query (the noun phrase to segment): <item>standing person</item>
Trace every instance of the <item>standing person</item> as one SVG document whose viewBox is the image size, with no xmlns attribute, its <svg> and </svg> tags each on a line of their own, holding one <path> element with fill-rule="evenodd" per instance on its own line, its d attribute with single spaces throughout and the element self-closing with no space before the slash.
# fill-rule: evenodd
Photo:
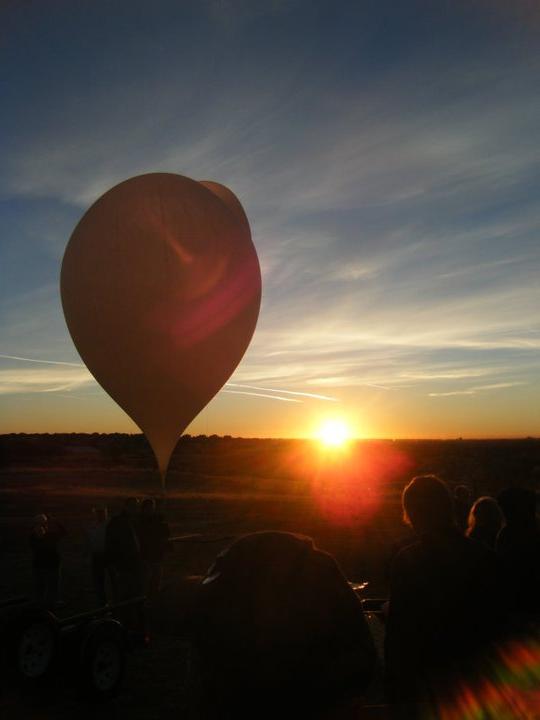
<svg viewBox="0 0 540 720">
<path fill-rule="evenodd" d="M 462 484 L 455 486 L 454 495 L 454 500 L 455 520 L 459 529 L 463 532 L 467 531 L 469 514 L 471 509 L 472 500 L 470 488 L 467 485 Z"/>
<path fill-rule="evenodd" d="M 115 601 L 127 600 L 142 595 L 142 573 L 140 547 L 136 529 L 136 525 L 138 513 L 138 498 L 130 497 L 125 500 L 122 511 L 111 519 L 107 525 L 105 537 L 105 547 L 106 561 L 110 566 L 114 575 Z"/>
<path fill-rule="evenodd" d="M 94 522 L 87 532 L 91 561 L 91 565 L 93 584 L 97 602 L 99 607 L 107 605 L 106 581 L 107 575 L 107 566 L 105 548 L 106 533 L 108 518 L 107 507 L 95 507 L 93 510 Z"/>
<path fill-rule="evenodd" d="M 452 497 L 446 484 L 434 475 L 415 477 L 403 491 L 402 500 L 405 521 L 411 525 L 417 536 L 416 541 L 396 555 L 391 571 L 390 594 L 385 646 L 385 662 L 390 693 L 397 702 L 417 701 L 452 685 L 461 675 L 470 671 L 476 655 L 484 651 L 502 628 L 505 619 L 500 592 L 495 554 L 481 544 L 463 536 L 456 525 Z"/>
<path fill-rule="evenodd" d="M 519 624 L 540 618 L 540 532 L 536 515 L 536 497 L 534 491 L 521 487 L 511 487 L 502 490 L 498 497 L 498 501 L 504 515 L 505 523 L 497 538 L 496 551 L 501 560 L 509 588 L 511 608 L 515 621 Z"/>
<path fill-rule="evenodd" d="M 497 537 L 503 523 L 503 514 L 497 502 L 494 498 L 488 496 L 484 496 L 475 501 L 470 511 L 466 535 L 471 538 L 483 543 L 492 550 L 494 550 Z"/>
<path fill-rule="evenodd" d="M 59 598 L 59 591 L 61 559 L 58 547 L 59 541 L 67 534 L 64 526 L 58 521 L 44 514 L 40 514 L 35 517 L 30 539 L 36 601 L 48 608 L 54 608 L 63 605 Z"/>
<path fill-rule="evenodd" d="M 168 546 L 170 534 L 169 526 L 161 515 L 156 510 L 156 504 L 154 498 L 146 498 L 142 504 L 137 526 L 141 555 L 145 593 L 149 599 L 153 599 L 158 595 L 161 584 L 163 559 Z"/>
</svg>

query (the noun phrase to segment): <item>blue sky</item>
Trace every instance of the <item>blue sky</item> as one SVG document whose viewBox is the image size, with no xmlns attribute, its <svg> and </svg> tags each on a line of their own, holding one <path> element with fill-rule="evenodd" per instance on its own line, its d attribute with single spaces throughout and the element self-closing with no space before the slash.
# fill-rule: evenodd
<svg viewBox="0 0 540 720">
<path fill-rule="evenodd" d="M 132 430 L 134 426 L 88 376 L 69 338 L 60 306 L 58 280 L 62 254 L 73 227 L 89 205 L 112 185 L 135 174 L 162 170 L 225 183 L 239 196 L 248 214 L 263 273 L 263 304 L 254 340 L 231 382 L 194 423 L 190 431 L 256 435 L 305 435 L 324 414 L 344 414 L 361 434 L 392 437 L 527 435 L 540 434 L 540 239 L 540 94 L 540 11 L 530 2 L 389 2 L 226 1 L 53 1 L 4 3 L 1 13 L 0 69 L 3 94 L 0 182 L 1 267 L 0 302 L 0 431 Z M 289 394 L 296 392 L 332 397 L 328 400 Z"/>
</svg>

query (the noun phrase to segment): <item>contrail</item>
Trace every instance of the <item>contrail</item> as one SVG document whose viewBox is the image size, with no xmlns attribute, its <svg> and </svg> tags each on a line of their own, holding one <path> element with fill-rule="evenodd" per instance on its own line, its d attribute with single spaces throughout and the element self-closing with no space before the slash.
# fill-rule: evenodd
<svg viewBox="0 0 540 720">
<path fill-rule="evenodd" d="M 283 395 L 288 395 L 332 402 L 339 402 L 337 398 L 317 394 L 256 386 L 234 383 L 226 383 L 224 387 L 244 388 L 257 391 L 263 391 L 263 393 L 257 392 L 246 392 L 238 390 L 223 390 L 223 392 L 256 396 L 271 399 L 275 399 L 287 402 L 302 402 L 300 400 L 273 395 L 267 393 L 279 393 Z M 61 361 L 55 361 L 0 354 L 0 358 L 42 364 L 47 364 L 78 367 L 86 367 L 81 363 L 76 363 Z M 58 388 L 58 390 L 67 389 L 67 386 Z M 55 387 L 46 391 L 56 391 Z"/>
<path fill-rule="evenodd" d="M 300 403 L 303 401 L 292 398 L 287 398 L 276 395 L 272 395 L 259 393 L 255 392 L 239 391 L 233 390 L 223 390 L 222 392 L 230 394 L 240 394 L 244 395 L 260 397 L 287 402 Z"/>
<path fill-rule="evenodd" d="M 67 366 L 82 367 L 86 367 L 81 363 L 76 363 L 60 361 L 55 361 L 36 359 L 22 357 L 3 354 L 0 354 L 0 358 L 5 359 L 10 359 L 28 362 L 44 364 L 62 365 Z"/>
<path fill-rule="evenodd" d="M 259 390 L 267 392 L 273 392 L 316 399 L 334 402 L 340 402 L 335 398 L 316 394 L 292 391 L 255 386 L 243 384 L 231 383 L 226 383 L 226 387 L 233 387 L 246 388 L 254 390 Z"/>
<path fill-rule="evenodd" d="M 66 384 L 50 388 L 46 388 L 37 392 L 57 392 L 65 390 L 70 390 L 71 388 L 80 386 L 82 384 L 81 381 L 75 381 Z"/>
</svg>

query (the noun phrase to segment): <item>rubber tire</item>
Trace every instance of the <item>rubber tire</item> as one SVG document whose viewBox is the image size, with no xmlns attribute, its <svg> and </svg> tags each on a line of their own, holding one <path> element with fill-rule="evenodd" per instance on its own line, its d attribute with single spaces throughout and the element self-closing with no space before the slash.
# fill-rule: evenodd
<svg viewBox="0 0 540 720">
<path fill-rule="evenodd" d="M 7 632 L 4 660 L 6 671 L 13 683 L 23 688 L 25 692 L 51 687 L 58 673 L 59 667 L 59 633 L 57 625 L 53 618 L 48 612 L 37 609 L 26 611 L 13 621 L 13 626 Z"/>
<path fill-rule="evenodd" d="M 126 662 L 127 653 L 125 632 L 120 624 L 113 620 L 100 623 L 92 626 L 83 644 L 81 651 L 81 657 L 78 686 L 81 693 L 86 699 L 99 702 L 111 699 L 117 695 L 122 685 Z M 101 679 L 95 674 L 101 670 Z M 107 674 L 107 665 L 109 665 L 109 671 Z"/>
</svg>

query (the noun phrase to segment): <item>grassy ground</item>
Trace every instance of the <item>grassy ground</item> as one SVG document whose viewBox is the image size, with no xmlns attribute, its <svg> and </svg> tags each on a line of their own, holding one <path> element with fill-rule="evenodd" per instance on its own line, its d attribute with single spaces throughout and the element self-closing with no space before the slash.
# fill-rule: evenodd
<svg viewBox="0 0 540 720">
<path fill-rule="evenodd" d="M 373 528 L 329 523 L 309 497 L 264 492 L 226 492 L 226 484 L 221 491 L 174 493 L 166 502 L 166 514 L 174 536 L 195 535 L 177 541 L 166 558 L 162 594 L 150 612 L 151 646 L 130 655 L 123 693 L 113 703 L 96 708 L 80 703 L 72 692 L 63 689 L 49 705 L 36 707 L 13 695 L 3 706 L 3 718 L 81 718 L 106 717 L 138 719 L 196 717 L 196 700 L 189 674 L 189 647 L 182 626 L 182 618 L 193 594 L 194 585 L 210 565 L 215 555 L 239 535 L 256 530 L 274 529 L 295 531 L 312 536 L 318 546 L 336 555 L 348 577 L 355 580 L 369 579 L 376 595 L 384 591 L 384 566 L 394 534 L 389 532 L 374 533 Z M 94 503 L 113 503 L 128 492 L 125 486 L 117 487 L 104 484 L 103 474 L 97 471 L 91 481 L 87 473 L 83 488 L 70 473 L 57 471 L 17 473 L 17 489 L 9 482 L 4 484 L 0 526 L 4 542 L 0 595 L 31 594 L 32 583 L 28 538 L 32 515 L 44 509 L 65 523 L 69 533 L 62 544 L 62 595 L 68 604 L 61 614 L 66 615 L 92 608 L 95 604 L 84 534 L 90 518 L 90 509 Z M 60 474 L 63 482 L 58 486 Z"/>
<path fill-rule="evenodd" d="M 173 461 L 163 508 L 173 536 L 196 536 L 175 542 L 165 561 L 162 595 L 150 612 L 151 647 L 134 653 L 130 658 L 123 693 L 113 702 L 98 708 L 82 704 L 69 689 L 62 689 L 48 705 L 34 706 L 11 692 L 3 699 L 2 717 L 47 720 L 69 718 L 124 718 L 137 719 L 196 717 L 193 685 L 190 679 L 190 654 L 181 620 L 198 578 L 206 571 L 216 554 L 239 535 L 258 530 L 286 530 L 310 535 L 319 547 L 333 554 L 350 580 L 370 582 L 367 594 L 379 596 L 386 594 L 388 565 L 394 549 L 407 533 L 400 518 L 400 492 L 406 480 L 415 472 L 438 471 L 452 482 L 467 480 L 478 495 L 500 485 L 502 480 L 483 470 L 482 458 L 499 458 L 495 466 L 507 468 L 504 474 L 524 472 L 533 477 L 540 464 L 540 444 L 536 441 L 509 444 L 413 444 L 409 446 L 377 445 L 362 449 L 363 467 L 356 455 L 353 474 L 344 464 L 333 466 L 327 459 L 316 468 L 306 460 L 306 444 L 292 442 L 193 439 Z M 0 484 L 0 598 L 32 592 L 32 582 L 28 539 L 34 514 L 41 512 L 52 514 L 64 523 L 69 533 L 62 544 L 63 567 L 62 594 L 67 603 L 64 614 L 76 613 L 95 606 L 85 539 L 93 505 L 115 505 L 128 495 L 159 495 L 160 487 L 152 468 L 152 459 L 140 440 L 99 438 L 93 444 L 79 438 L 26 440 L 14 435 L 3 447 L 8 450 Z"/>
</svg>

